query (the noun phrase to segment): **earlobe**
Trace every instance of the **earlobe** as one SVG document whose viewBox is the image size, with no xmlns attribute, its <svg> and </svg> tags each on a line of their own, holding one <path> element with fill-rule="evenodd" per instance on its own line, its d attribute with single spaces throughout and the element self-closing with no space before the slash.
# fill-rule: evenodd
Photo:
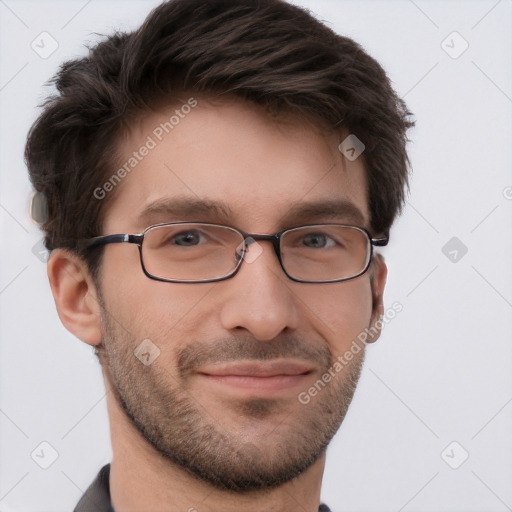
<svg viewBox="0 0 512 512">
<path fill-rule="evenodd" d="M 369 335 L 366 341 L 368 343 L 373 343 L 379 339 L 381 332 L 383 323 L 382 319 L 384 315 L 384 305 L 383 300 L 384 290 L 387 278 L 387 268 L 383 256 L 377 253 L 374 257 L 371 282 L 372 292 L 372 311 L 369 329 Z"/>
<path fill-rule="evenodd" d="M 64 249 L 55 249 L 51 254 L 47 264 L 47 271 L 59 318 L 67 330 L 86 343 L 94 346 L 101 344 L 101 317 L 97 291 L 86 263 L 76 255 Z"/>
</svg>

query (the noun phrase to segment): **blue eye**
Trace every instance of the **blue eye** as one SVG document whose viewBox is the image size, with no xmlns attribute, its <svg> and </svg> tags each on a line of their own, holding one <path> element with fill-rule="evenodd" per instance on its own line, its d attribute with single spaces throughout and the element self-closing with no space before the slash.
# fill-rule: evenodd
<svg viewBox="0 0 512 512">
<path fill-rule="evenodd" d="M 197 231 L 185 231 L 171 237 L 168 241 L 176 245 L 189 246 L 194 246 L 199 244 L 202 234 Z"/>
<path fill-rule="evenodd" d="M 325 234 L 321 233 L 310 233 L 305 235 L 303 239 L 303 244 L 309 247 L 316 248 L 325 248 L 334 246 L 336 243 L 333 239 Z"/>
</svg>

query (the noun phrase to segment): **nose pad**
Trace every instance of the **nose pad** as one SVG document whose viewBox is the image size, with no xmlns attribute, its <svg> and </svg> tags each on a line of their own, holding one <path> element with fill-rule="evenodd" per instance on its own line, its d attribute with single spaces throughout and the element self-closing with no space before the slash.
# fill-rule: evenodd
<svg viewBox="0 0 512 512">
<path fill-rule="evenodd" d="M 258 257 L 262 254 L 263 250 L 262 246 L 252 237 L 247 237 L 245 241 L 246 245 L 246 250 L 244 251 L 243 258 L 245 262 L 250 263 L 254 262 Z"/>
<path fill-rule="evenodd" d="M 235 262 L 236 263 L 237 263 L 242 259 L 243 259 L 247 251 L 245 245 L 245 241 L 239 244 L 235 250 L 234 258 Z"/>
<path fill-rule="evenodd" d="M 235 258 L 235 262 L 238 263 L 242 259 L 248 263 L 252 263 L 260 256 L 263 251 L 262 247 L 255 239 L 251 237 L 247 237 L 244 241 L 240 243 L 236 249 Z"/>
</svg>

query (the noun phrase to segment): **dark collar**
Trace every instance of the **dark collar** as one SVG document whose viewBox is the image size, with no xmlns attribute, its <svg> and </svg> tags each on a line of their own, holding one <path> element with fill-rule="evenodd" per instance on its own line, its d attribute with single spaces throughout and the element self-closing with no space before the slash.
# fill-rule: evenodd
<svg viewBox="0 0 512 512">
<path fill-rule="evenodd" d="M 74 512 L 114 512 L 110 498 L 109 480 L 110 468 L 110 464 L 107 464 L 102 467 L 96 478 L 81 498 L 74 510 Z M 326 505 L 321 504 L 318 512 L 330 512 L 330 509 Z"/>
<path fill-rule="evenodd" d="M 110 464 L 107 464 L 102 467 L 95 479 L 86 491 L 76 506 L 73 512 L 115 512 L 111 504 L 109 484 Z"/>
</svg>

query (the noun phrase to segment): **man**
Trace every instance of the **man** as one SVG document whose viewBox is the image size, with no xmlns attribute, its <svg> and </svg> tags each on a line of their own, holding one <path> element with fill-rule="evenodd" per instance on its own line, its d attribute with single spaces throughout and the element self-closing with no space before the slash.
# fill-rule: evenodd
<svg viewBox="0 0 512 512">
<path fill-rule="evenodd" d="M 319 500 L 326 448 L 345 417 L 361 371 L 365 343 L 375 341 L 380 333 L 387 268 L 375 248 L 387 244 L 390 228 L 403 204 L 408 172 L 405 131 L 412 125 L 406 106 L 395 94 L 383 69 L 353 41 L 336 35 L 305 11 L 280 0 L 170 0 L 153 11 L 138 31 L 128 34 L 116 34 L 91 49 L 89 57 L 65 63 L 56 78 L 58 94 L 50 100 L 28 136 L 26 157 L 33 185 L 48 207 L 43 226 L 49 251 L 48 274 L 59 316 L 67 330 L 94 347 L 101 363 L 107 391 L 113 458 L 81 499 L 75 511 L 329 511 Z"/>
</svg>

